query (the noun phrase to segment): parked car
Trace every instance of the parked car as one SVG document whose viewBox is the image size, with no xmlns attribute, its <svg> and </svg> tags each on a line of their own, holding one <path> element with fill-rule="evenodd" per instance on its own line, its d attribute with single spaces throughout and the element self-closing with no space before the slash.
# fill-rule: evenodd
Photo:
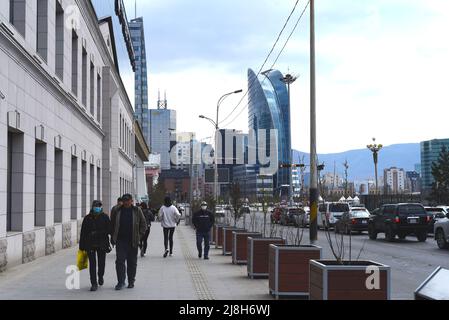
<svg viewBox="0 0 449 320">
<path fill-rule="evenodd" d="M 348 235 L 355 231 L 361 233 L 364 231 L 368 231 L 368 224 L 370 217 L 370 212 L 366 208 L 362 207 L 352 207 L 350 212 L 345 212 L 341 217 L 335 224 L 335 232 L 338 233 L 343 232 Z"/>
<path fill-rule="evenodd" d="M 274 224 L 279 224 L 280 222 L 282 212 L 282 208 L 278 207 L 277 207 L 275 208 L 274 208 L 272 213 L 271 216 L 271 223 Z"/>
<path fill-rule="evenodd" d="M 420 242 L 425 242 L 427 238 L 428 227 L 430 219 L 425 209 L 421 204 L 411 203 L 402 204 L 384 205 L 378 210 L 372 212 L 368 225 L 369 238 L 372 240 L 376 240 L 379 233 L 384 233 L 386 240 L 390 242 L 394 240 L 397 235 L 400 239 L 404 239 L 410 235 L 415 235 Z"/>
<path fill-rule="evenodd" d="M 426 211 L 431 219 L 429 225 L 428 233 L 433 234 L 434 232 L 434 226 L 436 221 L 438 220 L 446 217 L 447 213 L 444 209 L 445 208 L 437 207 L 425 207 Z"/>
<path fill-rule="evenodd" d="M 330 228 L 334 228 L 337 221 L 341 218 L 344 213 L 350 212 L 350 208 L 348 203 L 342 202 L 327 202 L 329 203 L 320 204 L 319 206 L 317 222 L 318 222 L 318 228 L 322 228 L 326 229 Z"/>
<path fill-rule="evenodd" d="M 290 207 L 288 208 L 284 208 L 281 213 L 280 222 L 281 225 L 286 225 L 284 226 L 292 225 L 296 227 L 299 227 L 301 223 L 300 222 L 302 217 L 305 213 L 305 211 L 301 208 L 294 207 Z"/>
<path fill-rule="evenodd" d="M 447 213 L 445 218 L 439 219 L 435 222 L 434 229 L 435 239 L 439 248 L 442 249 L 448 249 L 449 247 L 449 213 Z"/>
</svg>

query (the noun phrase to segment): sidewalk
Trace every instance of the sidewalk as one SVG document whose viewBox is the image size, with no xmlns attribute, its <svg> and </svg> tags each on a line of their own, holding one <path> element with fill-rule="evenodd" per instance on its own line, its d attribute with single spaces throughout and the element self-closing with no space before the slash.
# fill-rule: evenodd
<svg viewBox="0 0 449 320">
<path fill-rule="evenodd" d="M 88 300 L 96 299 L 105 300 L 124 300 L 128 299 L 137 300 L 204 300 L 212 299 L 221 300 L 257 300 L 272 299 L 268 294 L 268 280 L 251 280 L 247 278 L 246 266 L 236 266 L 231 264 L 231 257 L 221 255 L 221 250 L 217 250 L 212 246 L 209 261 L 198 259 L 197 254 L 194 231 L 189 227 L 181 225 L 176 229 L 174 240 L 175 241 L 174 256 L 163 259 L 163 237 L 161 225 L 154 222 L 149 239 L 149 252 L 144 259 L 139 257 L 136 286 L 133 290 L 127 289 L 118 292 L 113 289 L 117 282 L 115 270 L 115 250 L 108 255 L 106 265 L 105 285 L 94 293 L 89 292 L 90 284 L 88 270 L 81 271 L 81 290 L 68 290 L 65 285 L 67 276 L 65 272 L 68 266 L 76 264 L 77 247 L 61 251 L 54 255 L 42 258 L 30 263 L 12 268 L 0 274 L 0 299 L 8 300 L 21 299 Z"/>
</svg>

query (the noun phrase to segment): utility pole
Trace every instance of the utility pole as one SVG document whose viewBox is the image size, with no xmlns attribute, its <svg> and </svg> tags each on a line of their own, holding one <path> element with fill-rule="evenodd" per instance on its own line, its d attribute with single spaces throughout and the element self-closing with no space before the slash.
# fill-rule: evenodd
<svg viewBox="0 0 449 320">
<path fill-rule="evenodd" d="M 311 132 L 310 155 L 310 210 L 310 243 L 315 244 L 318 236 L 317 227 L 318 201 L 318 175 L 317 160 L 316 131 L 316 79 L 315 56 L 315 0 L 310 0 L 310 83 L 310 100 L 311 104 L 310 107 L 310 128 Z"/>
</svg>

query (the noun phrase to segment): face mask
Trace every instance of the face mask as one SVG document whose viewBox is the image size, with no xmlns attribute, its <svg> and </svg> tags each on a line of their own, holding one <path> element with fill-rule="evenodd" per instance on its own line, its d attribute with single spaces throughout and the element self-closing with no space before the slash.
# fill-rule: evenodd
<svg viewBox="0 0 449 320">
<path fill-rule="evenodd" d="M 103 210 L 101 207 L 96 207 L 94 208 L 93 209 L 94 213 L 97 214 L 101 214 Z"/>
<path fill-rule="evenodd" d="M 202 206 L 202 208 L 201 206 L 202 210 L 205 210 L 203 211 L 207 210 L 207 206 Z"/>
</svg>

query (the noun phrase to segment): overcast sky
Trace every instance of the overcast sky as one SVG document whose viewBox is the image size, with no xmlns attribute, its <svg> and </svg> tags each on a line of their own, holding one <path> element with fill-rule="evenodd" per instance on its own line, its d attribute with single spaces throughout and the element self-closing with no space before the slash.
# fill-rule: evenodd
<svg viewBox="0 0 449 320">
<path fill-rule="evenodd" d="M 449 137 L 449 0 L 316 0 L 318 153 L 330 153 L 362 148 L 374 137 L 386 145 Z M 158 89 L 167 90 L 169 107 L 178 110 L 178 131 L 195 131 L 199 139 L 209 137 L 213 134 L 212 124 L 197 118 L 200 113 L 214 118 L 216 102 L 222 94 L 237 89 L 247 89 L 247 68 L 258 71 L 275 40 L 296 0 L 137 0 L 137 16 L 144 16 L 149 76 L 149 108 L 156 108 Z M 293 147 L 302 151 L 309 151 L 309 11 L 305 16 L 275 67 L 284 73 L 299 74 L 300 78 L 292 87 L 292 107 Z M 308 0 L 300 0 L 298 8 L 277 49 L 267 65 L 268 70 Z M 237 120 L 226 127 L 248 131 L 248 114 L 246 108 Z M 221 120 L 236 106 L 241 96 L 229 98 L 222 106 Z M 130 96 L 133 102 L 133 75 L 123 74 Z M 134 16 L 134 0 L 125 0 L 130 20 Z M 247 104 L 247 99 L 237 110 L 241 111 Z"/>
</svg>

